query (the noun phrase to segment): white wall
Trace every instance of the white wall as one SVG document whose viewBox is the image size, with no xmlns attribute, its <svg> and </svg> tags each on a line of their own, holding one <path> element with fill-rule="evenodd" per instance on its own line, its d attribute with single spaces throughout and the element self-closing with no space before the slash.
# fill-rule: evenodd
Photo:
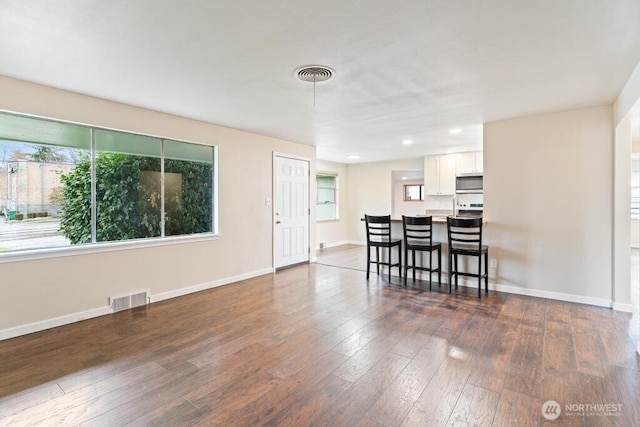
<svg viewBox="0 0 640 427">
<path fill-rule="evenodd" d="M 613 302 L 619 310 L 623 304 L 630 307 L 630 290 L 631 276 L 630 272 L 631 258 L 632 233 L 634 221 L 630 221 L 631 167 L 632 135 L 631 122 L 628 118 L 617 125 L 615 129 L 614 159 L 613 218 L 613 273 Z"/>
<path fill-rule="evenodd" d="M 611 302 L 612 252 L 613 121 L 612 107 L 607 106 L 487 123 L 484 127 L 484 190 L 485 217 L 488 221 L 486 233 L 492 259 L 498 258 L 497 283 L 522 293 L 555 295 L 564 298 L 605 305 Z"/>
<path fill-rule="evenodd" d="M 349 186 L 347 190 L 349 201 L 348 233 L 350 241 L 365 244 L 366 240 L 364 224 L 361 220 L 365 214 L 374 215 L 392 215 L 393 182 L 392 175 L 393 170 L 422 170 L 424 161 L 421 157 L 412 159 L 355 164 L 349 164 L 348 169 Z"/>
<path fill-rule="evenodd" d="M 640 134 L 640 126 L 634 129 L 633 120 L 640 121 L 640 62 L 639 62 L 620 94 L 613 107 L 614 111 L 614 124 L 616 128 L 615 155 L 615 173 L 614 192 L 616 196 L 616 202 L 614 206 L 614 222 L 613 226 L 614 242 L 614 267 L 613 278 L 614 288 L 613 292 L 615 303 L 626 308 L 633 307 L 632 303 L 625 301 L 626 296 L 631 294 L 630 287 L 629 273 L 631 264 L 628 252 L 627 240 L 624 234 L 629 232 L 629 221 L 624 219 L 624 213 L 625 203 L 619 203 L 629 179 L 625 185 L 625 163 L 630 151 L 626 136 L 618 139 L 619 132 L 628 133 L 623 128 L 627 125 L 631 127 L 630 132 L 632 140 L 631 145 L 633 152 L 637 151 L 638 132 Z M 637 345 L 637 350 L 640 355 L 640 340 Z"/>
<path fill-rule="evenodd" d="M 339 220 L 320 221 L 315 223 L 316 231 L 316 239 L 318 244 L 323 243 L 325 247 L 335 246 L 348 243 L 348 219 L 350 218 L 347 194 L 348 182 L 348 175 L 347 171 L 348 165 L 339 163 L 317 160 L 316 163 L 316 168 L 318 172 L 328 172 L 337 174 L 338 190 L 338 200 Z"/>
<path fill-rule="evenodd" d="M 108 297 L 140 289 L 150 289 L 152 296 L 166 296 L 179 293 L 181 289 L 228 281 L 272 271 L 272 206 L 265 206 L 265 198 L 272 198 L 272 153 L 276 151 L 311 159 L 311 175 L 315 176 L 315 148 L 107 101 L 7 78 L 0 76 L 0 109 L 160 136 L 219 145 L 219 239 L 188 243 L 41 259 L 0 263 L 0 338 L 35 328 L 31 323 L 73 318 L 75 313 L 85 312 L 83 316 L 94 315 L 107 307 Z M 315 226 L 312 217 L 310 243 L 315 248 Z M 315 200 L 315 185 L 311 184 L 311 200 Z"/>
<path fill-rule="evenodd" d="M 404 201 L 404 185 L 421 185 L 424 183 L 424 179 L 416 180 L 409 180 L 396 180 L 393 182 L 392 195 L 392 213 L 391 211 L 392 218 L 401 219 L 403 215 L 412 216 L 425 214 L 425 205 L 424 201 Z"/>
<path fill-rule="evenodd" d="M 614 307 L 627 310 L 632 309 L 630 286 L 630 253 L 629 246 L 632 240 L 630 234 L 637 224 L 630 224 L 628 216 L 630 202 L 629 197 L 630 177 L 629 179 L 631 151 L 637 152 L 640 138 L 640 62 L 639 62 L 613 106 L 614 114 L 615 137 L 614 158 L 614 217 L 613 230 L 614 240 L 613 255 L 614 259 L 613 286 Z"/>
<path fill-rule="evenodd" d="M 614 116 L 614 126 L 617 126 L 628 114 L 640 98 L 640 63 L 639 61 L 613 106 Z"/>
</svg>

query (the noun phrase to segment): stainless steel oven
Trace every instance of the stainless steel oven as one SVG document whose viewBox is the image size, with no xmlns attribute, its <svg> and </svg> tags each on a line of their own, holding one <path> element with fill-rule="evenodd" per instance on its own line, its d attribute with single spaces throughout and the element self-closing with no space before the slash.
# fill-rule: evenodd
<svg viewBox="0 0 640 427">
<path fill-rule="evenodd" d="M 461 194 L 454 197 L 454 215 L 462 217 L 483 217 L 483 194 Z"/>
<path fill-rule="evenodd" d="M 469 217 L 473 218 L 477 217 L 481 217 L 483 216 L 483 212 L 482 207 L 478 208 L 464 209 L 459 209 L 458 212 L 457 216 L 460 217 Z"/>
<path fill-rule="evenodd" d="M 475 193 L 483 193 L 483 175 L 475 175 L 462 175 L 456 177 L 456 194 Z"/>
</svg>

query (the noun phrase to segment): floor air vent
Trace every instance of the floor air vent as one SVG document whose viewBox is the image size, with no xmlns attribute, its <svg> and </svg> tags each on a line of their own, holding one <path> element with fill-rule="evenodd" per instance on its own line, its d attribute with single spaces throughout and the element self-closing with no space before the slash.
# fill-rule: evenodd
<svg viewBox="0 0 640 427">
<path fill-rule="evenodd" d="M 127 309 L 144 305 L 148 304 L 148 291 L 142 291 L 136 293 L 114 297 L 110 297 L 110 305 L 113 311 L 116 312 Z"/>
</svg>

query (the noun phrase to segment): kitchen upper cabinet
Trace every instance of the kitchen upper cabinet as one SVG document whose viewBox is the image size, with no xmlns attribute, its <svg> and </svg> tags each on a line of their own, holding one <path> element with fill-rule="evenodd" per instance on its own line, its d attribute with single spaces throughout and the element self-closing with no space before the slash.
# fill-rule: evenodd
<svg viewBox="0 0 640 427">
<path fill-rule="evenodd" d="M 425 156 L 425 193 L 428 195 L 455 195 L 456 157 L 456 154 L 446 154 L 448 155 L 430 156 Z"/>
<path fill-rule="evenodd" d="M 483 154 L 482 150 L 477 152 L 472 152 L 456 153 L 456 171 L 457 175 L 470 174 L 478 174 L 483 173 Z"/>
</svg>

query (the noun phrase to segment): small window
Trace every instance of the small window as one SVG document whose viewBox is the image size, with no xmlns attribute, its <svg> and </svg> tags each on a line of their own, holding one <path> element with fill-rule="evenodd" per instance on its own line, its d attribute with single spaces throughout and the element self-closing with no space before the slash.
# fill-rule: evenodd
<svg viewBox="0 0 640 427">
<path fill-rule="evenodd" d="M 316 174 L 317 191 L 316 214 L 316 220 L 333 220 L 338 219 L 337 192 L 337 176 L 332 174 Z"/>
<path fill-rule="evenodd" d="M 404 201 L 424 201 L 424 185 L 404 185 Z"/>
</svg>

